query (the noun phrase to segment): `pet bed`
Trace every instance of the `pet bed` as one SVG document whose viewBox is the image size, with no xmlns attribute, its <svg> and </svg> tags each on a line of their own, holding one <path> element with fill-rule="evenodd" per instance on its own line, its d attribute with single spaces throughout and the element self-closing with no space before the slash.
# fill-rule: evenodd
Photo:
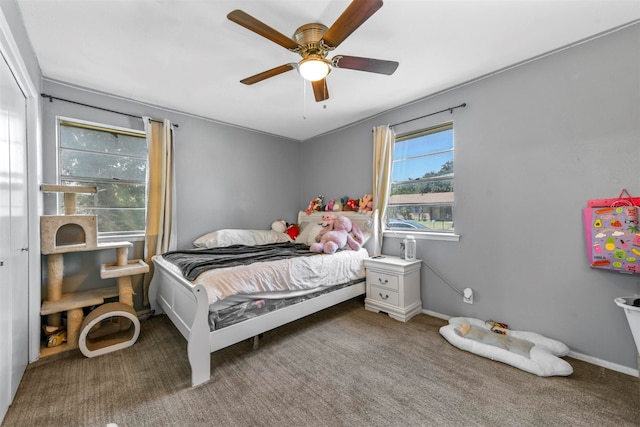
<svg viewBox="0 0 640 427">
<path fill-rule="evenodd" d="M 512 330 L 506 330 L 506 335 L 499 334 L 492 331 L 490 325 L 483 321 L 475 318 L 456 317 L 449 320 L 449 324 L 440 328 L 440 334 L 450 343 L 458 348 L 493 360 L 502 362 L 538 376 L 566 376 L 571 374 L 573 370 L 570 364 L 561 358 L 569 353 L 569 348 L 561 342 L 547 338 L 537 333 Z"/>
<path fill-rule="evenodd" d="M 153 258 L 155 271 L 149 291 L 151 305 L 156 314 L 165 313 L 187 341 L 187 353 L 191 369 L 191 380 L 193 387 L 210 379 L 210 353 L 249 338 L 331 306 L 363 294 L 365 290 L 364 281 L 356 282 L 352 279 L 364 277 L 363 259 L 372 253 L 377 241 L 377 211 L 364 213 L 348 212 L 339 213 L 350 218 L 369 239 L 361 251 L 342 251 L 332 255 L 322 254 L 298 258 L 307 265 L 293 270 L 290 275 L 281 265 L 289 259 L 256 263 L 246 266 L 242 265 L 222 268 L 210 278 L 208 272 L 203 272 L 194 280 L 188 280 L 179 269 L 169 266 L 158 255 Z M 300 295 L 312 291 L 321 291 L 309 298 L 300 298 L 299 302 L 235 323 L 219 329 L 210 327 L 210 311 L 224 309 L 226 299 L 233 299 L 235 304 L 244 297 L 255 298 L 266 298 L 269 293 L 282 293 L 281 285 L 286 286 L 287 292 L 293 291 Z M 321 219 L 321 212 L 312 212 L 309 216 L 302 210 L 297 217 L 302 231 L 294 243 L 308 245 L 320 230 L 318 224 Z M 358 277 L 348 277 L 349 283 L 336 277 L 338 271 L 354 271 L 354 267 L 348 267 L 345 261 L 353 255 L 360 257 L 356 271 Z M 217 282 L 225 278 L 223 287 L 230 290 L 231 281 L 237 289 L 223 294 L 212 290 L 210 281 Z M 202 245 L 206 248 L 215 248 L 208 235 Z M 249 282 L 262 283 L 250 292 L 246 287 Z M 275 279 L 261 280 L 264 274 L 273 274 Z M 253 273 L 247 273 L 262 263 L 264 267 Z M 304 279 L 298 277 L 306 271 L 311 275 Z M 309 283 L 309 289 L 304 289 L 305 280 Z M 225 243 L 237 244 L 242 242 L 234 241 Z M 214 323 L 220 323 L 221 319 L 215 319 Z M 246 277 L 236 277 L 236 273 Z"/>
</svg>

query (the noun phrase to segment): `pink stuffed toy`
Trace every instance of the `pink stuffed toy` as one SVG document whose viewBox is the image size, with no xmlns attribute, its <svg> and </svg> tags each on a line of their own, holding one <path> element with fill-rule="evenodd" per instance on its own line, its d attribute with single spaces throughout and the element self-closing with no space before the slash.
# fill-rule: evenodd
<svg viewBox="0 0 640 427">
<path fill-rule="evenodd" d="M 323 235 L 329 231 L 333 231 L 333 224 L 337 217 L 337 214 L 328 212 L 321 215 L 321 222 L 319 223 L 323 228 L 315 238 L 316 243 L 320 241 Z"/>
<path fill-rule="evenodd" d="M 344 216 L 338 216 L 332 213 L 323 215 L 323 225 L 328 224 L 319 234 L 316 238 L 317 242 L 311 245 L 310 251 L 319 253 L 332 254 L 348 245 L 353 250 L 359 250 L 363 241 L 360 229 L 348 218 Z"/>
</svg>

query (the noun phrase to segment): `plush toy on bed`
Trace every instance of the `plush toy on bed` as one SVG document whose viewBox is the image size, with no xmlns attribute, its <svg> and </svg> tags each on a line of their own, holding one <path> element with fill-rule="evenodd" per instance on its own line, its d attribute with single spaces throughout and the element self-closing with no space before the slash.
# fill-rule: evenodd
<svg viewBox="0 0 640 427">
<path fill-rule="evenodd" d="M 354 224 L 348 217 L 343 216 L 339 216 L 334 213 L 327 213 L 322 215 L 322 222 L 323 228 L 316 238 L 317 242 L 310 245 L 310 251 L 319 253 L 332 254 L 338 250 L 347 246 L 353 250 L 359 250 L 363 240 L 362 234 L 358 226 Z"/>
<path fill-rule="evenodd" d="M 314 238 L 316 243 L 320 242 L 323 235 L 328 232 L 333 230 L 333 226 L 335 221 L 337 217 L 337 214 L 328 212 L 321 214 L 321 221 L 318 225 L 322 227 L 321 231 Z"/>
<path fill-rule="evenodd" d="M 271 226 L 272 230 L 279 232 L 284 233 L 288 235 L 292 241 L 299 235 L 300 230 L 298 224 L 290 224 L 283 220 L 275 220 Z"/>
<path fill-rule="evenodd" d="M 285 231 L 289 236 L 292 240 L 295 240 L 300 233 L 300 228 L 298 224 L 288 224 L 286 231 Z"/>
</svg>

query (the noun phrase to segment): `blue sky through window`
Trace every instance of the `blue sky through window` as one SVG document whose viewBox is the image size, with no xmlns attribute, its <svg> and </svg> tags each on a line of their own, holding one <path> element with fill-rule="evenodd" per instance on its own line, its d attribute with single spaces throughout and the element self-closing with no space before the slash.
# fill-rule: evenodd
<svg viewBox="0 0 640 427">
<path fill-rule="evenodd" d="M 446 162 L 453 160 L 453 151 L 429 156 L 419 157 L 415 159 L 401 160 L 430 153 L 453 149 L 453 129 L 449 129 L 444 131 L 429 134 L 415 138 L 409 139 L 396 143 L 394 149 L 394 160 L 392 175 L 392 182 L 421 178 L 426 173 L 439 171 Z"/>
</svg>

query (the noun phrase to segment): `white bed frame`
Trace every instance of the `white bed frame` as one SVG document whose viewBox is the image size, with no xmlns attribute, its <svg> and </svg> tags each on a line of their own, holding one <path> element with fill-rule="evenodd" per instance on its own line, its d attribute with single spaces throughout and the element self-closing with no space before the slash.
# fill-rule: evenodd
<svg viewBox="0 0 640 427">
<path fill-rule="evenodd" d="M 155 271 L 149 290 L 149 296 L 151 307 L 155 314 L 165 313 L 188 342 L 187 349 L 188 357 L 191 368 L 191 378 L 192 386 L 196 386 L 209 380 L 211 371 L 210 353 L 252 337 L 337 304 L 366 293 L 364 281 L 352 286 L 348 286 L 290 306 L 214 331 L 210 331 L 208 320 L 209 310 L 208 298 L 204 286 L 197 285 L 173 273 L 154 261 Z M 364 231 L 371 233 L 371 237 L 365 246 L 373 256 L 379 237 L 377 231 L 377 212 L 360 213 L 352 212 L 341 212 L 338 214 L 347 216 Z M 303 211 L 299 211 L 298 223 L 309 222 L 320 222 L 321 212 L 313 212 L 308 215 Z"/>
</svg>

